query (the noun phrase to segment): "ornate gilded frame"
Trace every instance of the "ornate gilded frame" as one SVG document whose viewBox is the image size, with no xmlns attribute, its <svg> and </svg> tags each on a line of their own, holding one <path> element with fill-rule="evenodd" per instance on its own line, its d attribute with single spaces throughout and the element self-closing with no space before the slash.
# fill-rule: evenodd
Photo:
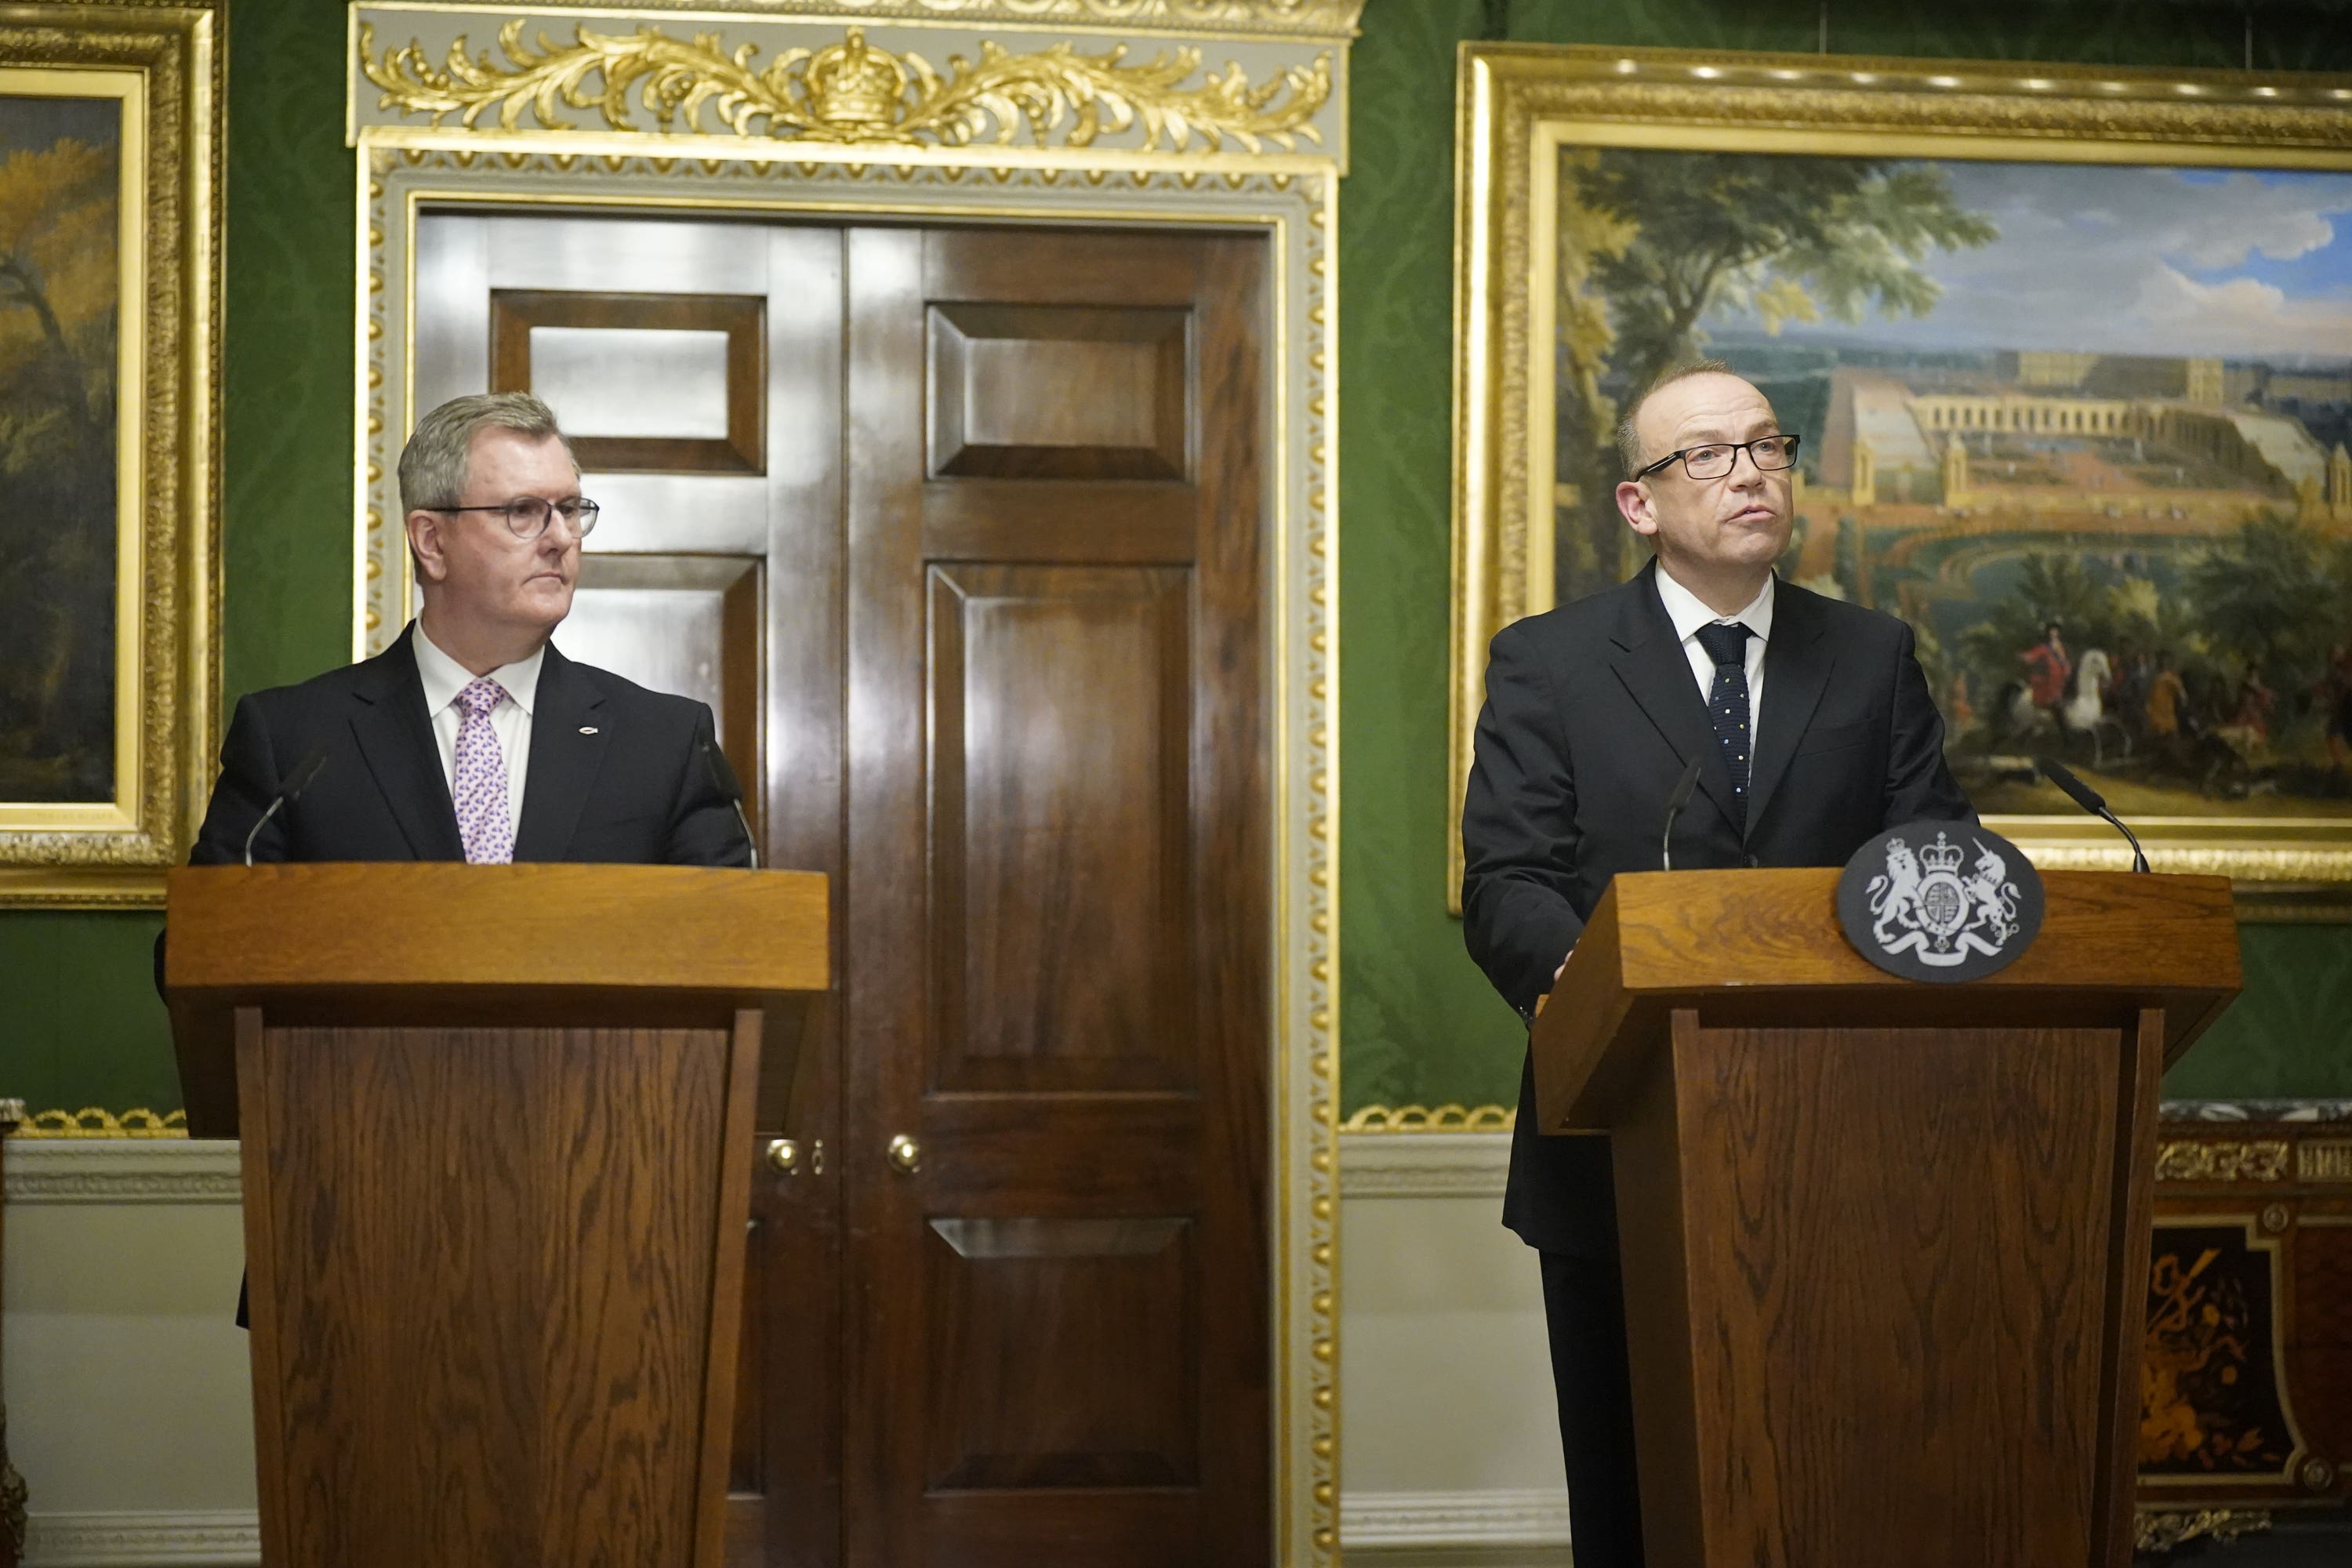
<svg viewBox="0 0 2352 1568">
<path fill-rule="evenodd" d="M 1458 822 L 1490 637 L 1509 621 L 1550 606 L 1549 534 L 1529 527 L 1554 490 L 1552 428 L 1557 247 L 1538 240 L 1557 229 L 1559 152 L 1571 145 L 2352 171 L 2352 87 L 2333 79 L 2055 65 L 1505 45 L 1464 45 L 1458 78 L 1454 530 L 1447 904 L 1458 913 L 1462 865 Z M 2352 899 L 2352 819 L 2177 817 L 2136 822 L 2158 869 L 2226 874 L 2238 880 L 2242 908 L 2276 916 L 2340 918 Z M 1988 819 L 2044 868 L 2127 868 L 2129 852 L 2107 826 L 2086 816 L 2012 816 Z"/>
<path fill-rule="evenodd" d="M 353 655 L 377 652 L 399 627 L 408 591 L 392 475 L 411 406 L 413 239 L 425 205 L 614 207 L 961 221 L 1225 226 L 1264 232 L 1272 253 L 1267 595 L 1275 615 L 1271 1116 L 1276 1559 L 1302 1568 L 1338 1557 L 1336 848 L 1336 213 L 1345 154 L 1345 61 L 1360 0 L 784 0 L 733 7 L 704 5 L 673 27 L 652 4 L 629 11 L 362 1 L 352 7 L 348 127 L 358 162 Z"/>
<path fill-rule="evenodd" d="M 0 907 L 160 907 L 166 871 L 184 858 L 194 833 L 210 770 L 219 681 L 218 425 L 223 44 L 219 0 L 175 4 L 33 5 L 0 12 L 0 94 L 117 98 L 124 106 L 117 400 L 118 469 L 114 799 L 102 803 L 0 803 Z"/>
</svg>

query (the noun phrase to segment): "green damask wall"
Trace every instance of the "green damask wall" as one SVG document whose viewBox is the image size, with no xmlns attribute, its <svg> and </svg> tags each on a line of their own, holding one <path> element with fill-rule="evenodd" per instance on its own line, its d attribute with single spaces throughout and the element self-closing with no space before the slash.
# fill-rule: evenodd
<svg viewBox="0 0 2352 1568">
<path fill-rule="evenodd" d="M 1370 0 L 1351 63 L 1352 170 L 1340 203 L 1342 1106 L 1506 1102 L 1514 1096 L 1524 1034 L 1463 952 L 1459 922 L 1444 914 L 1449 575 L 1454 89 L 1457 42 L 1483 37 L 1514 41 L 1811 51 L 1821 47 L 1824 8 L 1809 0 Z M 1826 8 L 1828 44 L 1836 53 L 2020 58 L 2230 68 L 2246 63 L 2246 8 L 2240 4 L 1832 4 Z M 2168 1081 L 2168 1091 L 2189 1096 L 2352 1094 L 2352 928 L 2263 925 L 2244 928 L 2247 994 Z M 2254 6 L 2253 63 L 2262 69 L 2352 69 L 2342 5 Z"/>
<path fill-rule="evenodd" d="M 1449 494 L 1453 81 L 1456 42 L 1465 37 L 1788 49 L 1817 47 L 1822 11 L 1811 0 L 1371 0 L 1354 57 L 1354 169 L 1342 199 L 1342 985 L 1345 1104 L 1502 1100 L 1512 1089 L 1521 1037 L 1462 952 L 1459 925 L 1444 914 Z M 226 448 L 226 685 L 231 693 L 302 677 L 346 658 L 352 160 L 341 144 L 343 8 L 339 0 L 238 0 L 230 29 Z M 163 1016 L 150 985 L 151 916 L 0 914 L 0 1090 L 40 1108 L 177 1104 Z M 1830 8 L 1830 44 L 1843 52 L 2097 59 L 2151 65 L 2237 65 L 2244 58 L 2243 10 L 2231 3 L 1931 6 L 1879 2 Z M 2349 1093 L 2352 1080 L 2352 931 L 2259 926 L 2247 931 L 2248 996 L 2171 1085 L 2193 1093 Z M 2267 69 L 2352 68 L 2352 36 L 2336 23 L 2340 7 L 2257 7 L 2256 63 Z"/>
</svg>

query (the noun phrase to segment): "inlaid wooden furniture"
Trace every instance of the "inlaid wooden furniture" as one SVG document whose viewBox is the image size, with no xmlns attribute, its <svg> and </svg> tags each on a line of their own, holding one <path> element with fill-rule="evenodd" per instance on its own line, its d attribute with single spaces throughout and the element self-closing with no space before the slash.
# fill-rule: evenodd
<svg viewBox="0 0 2352 1568">
<path fill-rule="evenodd" d="M 2154 1235 L 2138 1453 L 2139 1505 L 2175 1518 L 2227 1515 L 2234 1521 L 2342 1514 L 2352 1499 L 2352 1103 L 2166 1106 L 2155 1162 Z"/>
<path fill-rule="evenodd" d="M 1882 1562 L 1897 1543 L 1906 1565 L 2081 1563 L 2122 1568 L 2130 1552 L 2158 1079 L 2164 1065 L 2211 1022 L 2240 987 L 2236 930 L 2225 879 L 2082 872 L 2048 874 L 2045 920 L 2035 944 L 2005 970 L 1967 985 L 1911 983 L 1874 968 L 1845 941 L 1835 918 L 1836 869 L 1747 870 L 1621 876 L 1603 897 L 1534 1030 L 1538 1109 L 1546 1131 L 1607 1131 L 1613 1136 L 1646 1555 L 1658 1568 Z"/>
<path fill-rule="evenodd" d="M 806 1000 L 828 985 L 827 886 L 822 875 L 666 867 L 390 864 L 190 868 L 171 875 L 167 981 L 192 1136 L 241 1137 L 263 1553 L 271 1564 L 365 1568 L 720 1563 L 756 1099 L 787 1095 Z"/>
</svg>

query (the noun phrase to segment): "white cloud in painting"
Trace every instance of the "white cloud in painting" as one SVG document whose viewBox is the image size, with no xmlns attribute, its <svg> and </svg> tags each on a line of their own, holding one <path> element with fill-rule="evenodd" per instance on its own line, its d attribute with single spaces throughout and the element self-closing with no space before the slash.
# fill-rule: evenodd
<svg viewBox="0 0 2352 1568">
<path fill-rule="evenodd" d="M 2344 215 L 2352 214 L 2352 176 L 2269 178 L 2245 170 L 2200 179 L 2166 169 L 1948 163 L 1944 165 L 1958 205 L 1990 217 L 2001 237 L 1983 248 L 1929 253 L 1921 266 L 1945 290 L 1929 317 L 1790 329 L 1789 337 L 1859 338 L 1927 347 L 2045 347 L 2134 353 L 2352 357 L 2352 271 L 2320 293 L 2295 295 L 2255 277 L 2198 279 L 2193 273 L 2297 260 L 2335 245 Z"/>
<path fill-rule="evenodd" d="M 2252 353 L 2299 355 L 2316 352 L 2352 353 L 2352 301 L 2341 299 L 2295 299 L 2275 286 L 2247 278 L 2228 279 L 2215 283 L 2202 283 L 2169 267 L 2158 267 L 2146 279 L 2128 313 L 2150 337 L 2178 346 L 2178 352 L 2228 355 Z"/>
</svg>

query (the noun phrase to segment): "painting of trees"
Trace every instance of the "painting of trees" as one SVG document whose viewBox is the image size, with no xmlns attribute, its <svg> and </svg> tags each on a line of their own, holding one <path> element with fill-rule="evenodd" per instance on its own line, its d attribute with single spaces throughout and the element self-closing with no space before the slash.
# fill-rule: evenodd
<svg viewBox="0 0 2352 1568">
<path fill-rule="evenodd" d="M 1787 321 L 1860 322 L 1873 310 L 1887 317 L 1927 315 L 1941 295 L 1920 264 L 1933 251 L 1986 245 L 1998 237 L 1991 221 L 1958 205 L 1944 172 L 1932 164 L 1881 160 L 1607 149 L 1568 152 L 1560 170 L 1561 263 L 1558 475 L 1574 500 L 1559 519 L 1559 597 L 1564 601 L 1619 579 L 1627 534 L 1611 500 L 1618 475 L 1612 440 L 1620 404 L 1671 364 L 1704 353 L 1702 322 L 1714 311 L 1739 310 L 1774 329 Z"/>
<path fill-rule="evenodd" d="M 106 800 L 114 795 L 114 726 L 117 470 L 116 364 L 119 327 L 119 110 L 111 101 L 0 97 L 0 491 L 8 500 L 0 510 L 0 800 L 43 803 Z"/>
</svg>

